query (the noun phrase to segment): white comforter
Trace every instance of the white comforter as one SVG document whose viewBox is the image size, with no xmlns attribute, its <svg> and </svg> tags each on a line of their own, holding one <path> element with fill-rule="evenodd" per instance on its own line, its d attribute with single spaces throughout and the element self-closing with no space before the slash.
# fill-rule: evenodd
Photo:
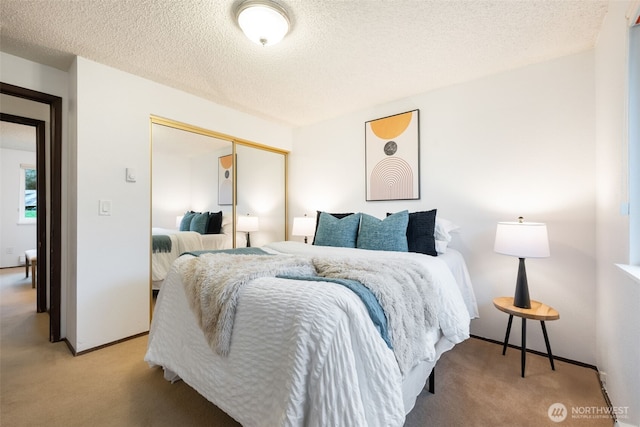
<svg viewBox="0 0 640 427">
<path fill-rule="evenodd" d="M 158 282 L 165 279 L 173 263 L 182 253 L 192 251 L 208 250 L 227 249 L 232 247 L 231 235 L 223 234 L 207 234 L 203 235 L 199 233 L 191 231 L 180 231 L 153 227 L 152 230 L 152 235 L 166 235 L 170 237 L 172 245 L 170 252 L 156 252 L 152 253 L 152 282 Z"/>
<path fill-rule="evenodd" d="M 406 404 L 403 400 L 403 379 L 393 353 L 386 345 L 371 321 L 362 302 L 350 291 L 337 284 L 264 278 L 256 279 L 242 290 L 237 309 L 229 357 L 218 356 L 209 347 L 188 305 L 179 273 L 172 267 L 158 296 L 145 359 L 149 364 L 163 366 L 168 380 L 180 378 L 245 426 L 401 426 L 404 421 Z M 444 262 L 433 257 L 419 256 L 432 270 L 440 291 L 438 303 L 447 308 L 446 322 L 455 324 L 461 333 L 457 340 L 468 338 L 469 314 L 454 278 Z M 347 256 L 394 257 L 395 253 L 315 247 L 288 242 L 266 246 L 265 250 L 277 253 L 296 253 L 330 250 L 333 256 L 342 251 Z M 431 331 L 432 345 L 436 346 L 440 331 Z"/>
</svg>

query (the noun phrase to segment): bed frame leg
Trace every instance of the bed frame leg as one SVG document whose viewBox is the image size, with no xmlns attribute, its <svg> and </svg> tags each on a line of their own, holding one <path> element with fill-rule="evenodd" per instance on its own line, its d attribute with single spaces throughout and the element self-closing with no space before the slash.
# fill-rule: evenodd
<svg viewBox="0 0 640 427">
<path fill-rule="evenodd" d="M 434 367 L 431 372 L 428 379 L 429 383 L 429 387 L 428 390 L 431 394 L 435 394 L 435 367 Z"/>
</svg>

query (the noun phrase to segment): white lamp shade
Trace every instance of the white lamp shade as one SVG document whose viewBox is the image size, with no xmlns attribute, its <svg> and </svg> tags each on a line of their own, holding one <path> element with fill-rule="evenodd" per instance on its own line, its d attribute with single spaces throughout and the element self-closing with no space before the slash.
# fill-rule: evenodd
<svg viewBox="0 0 640 427">
<path fill-rule="evenodd" d="M 315 231 L 315 219 L 311 217 L 295 217 L 293 222 L 293 226 L 292 235 L 295 236 L 304 236 L 306 237 L 314 235 Z"/>
<path fill-rule="evenodd" d="M 499 222 L 497 226 L 494 251 L 501 254 L 513 256 L 520 258 L 542 258 L 550 256 L 546 223 L 518 222 Z"/>
<path fill-rule="evenodd" d="M 253 232 L 259 230 L 259 222 L 258 217 L 254 216 L 239 216 L 237 222 L 237 231 L 244 232 Z"/>
<path fill-rule="evenodd" d="M 252 0 L 246 2 L 240 6 L 237 15 L 237 20 L 240 27 L 246 36 L 255 43 L 265 46 L 276 44 L 282 40 L 289 30 L 289 21 L 283 9 L 271 2 L 267 1 Z"/>
</svg>

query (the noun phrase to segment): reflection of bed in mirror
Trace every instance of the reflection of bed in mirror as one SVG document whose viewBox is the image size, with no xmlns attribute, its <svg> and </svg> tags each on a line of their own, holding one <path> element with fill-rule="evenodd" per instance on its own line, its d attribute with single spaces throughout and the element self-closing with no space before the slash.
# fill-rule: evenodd
<svg viewBox="0 0 640 427">
<path fill-rule="evenodd" d="M 154 290 L 159 290 L 173 262 L 183 253 L 195 251 L 229 249 L 233 247 L 232 226 L 232 219 L 230 215 L 224 215 L 220 212 L 211 214 L 207 212 L 201 213 L 191 212 L 200 216 L 219 215 L 220 222 L 218 227 L 212 230 L 205 226 L 202 230 L 188 226 L 184 224 L 188 219 L 186 214 L 178 229 L 169 229 L 158 227 L 152 227 L 152 286 Z"/>
<path fill-rule="evenodd" d="M 157 289 L 166 275 L 172 262 L 184 251 L 222 249 L 221 242 L 225 242 L 224 247 L 245 247 L 247 243 L 247 232 L 235 232 L 235 217 L 248 214 L 259 218 L 259 230 L 251 232 L 251 242 L 253 246 L 286 240 L 286 166 L 287 152 L 184 123 L 174 121 L 152 115 L 151 121 L 152 159 L 151 211 L 152 235 L 166 237 L 152 237 L 156 245 L 171 245 L 172 250 L 155 248 L 151 255 L 153 289 Z M 224 213 L 226 226 L 222 233 L 228 237 L 211 237 L 204 233 L 200 236 L 178 233 L 176 229 L 186 232 L 195 231 L 188 228 L 179 227 L 176 219 L 186 213 L 185 209 Z M 223 159 L 233 159 L 230 164 Z M 198 248 L 200 239 L 203 248 Z"/>
</svg>

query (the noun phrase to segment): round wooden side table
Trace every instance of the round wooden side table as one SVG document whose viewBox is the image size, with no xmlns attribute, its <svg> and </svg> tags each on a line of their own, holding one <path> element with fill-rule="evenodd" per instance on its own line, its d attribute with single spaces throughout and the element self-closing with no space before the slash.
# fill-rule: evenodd
<svg viewBox="0 0 640 427">
<path fill-rule="evenodd" d="M 505 355 L 508 344 L 513 317 L 516 316 L 522 318 L 522 333 L 521 356 L 521 376 L 525 378 L 526 352 L 526 320 L 528 319 L 540 321 L 550 363 L 552 370 L 555 370 L 553 357 L 546 329 L 545 322 L 559 319 L 559 313 L 551 307 L 537 301 L 531 300 L 531 308 L 527 309 L 517 307 L 513 305 L 514 297 L 498 297 L 493 300 L 494 306 L 501 311 L 509 314 L 509 318 L 504 342 L 502 355 Z"/>
</svg>

